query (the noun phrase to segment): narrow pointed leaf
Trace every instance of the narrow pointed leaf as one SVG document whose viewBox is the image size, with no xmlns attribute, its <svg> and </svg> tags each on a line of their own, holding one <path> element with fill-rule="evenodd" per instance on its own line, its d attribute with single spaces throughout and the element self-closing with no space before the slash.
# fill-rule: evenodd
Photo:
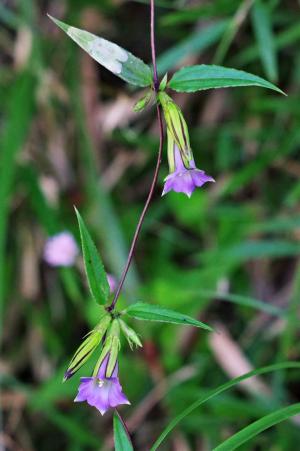
<svg viewBox="0 0 300 451">
<path fill-rule="evenodd" d="M 272 80 L 276 81 L 278 77 L 277 54 L 276 55 L 275 45 L 271 21 L 270 13 L 266 5 L 261 2 L 260 0 L 256 0 L 252 10 L 252 21 L 257 42 L 261 60 L 267 77 Z"/>
<path fill-rule="evenodd" d="M 243 375 L 237 377 L 219 386 L 215 389 L 211 390 L 208 394 L 201 397 L 185 409 L 170 422 L 160 435 L 152 446 L 150 451 L 156 451 L 165 439 L 176 426 L 180 422 L 187 416 L 189 415 L 196 409 L 207 401 L 224 392 L 236 386 L 241 382 L 254 376 L 262 374 L 266 374 L 272 372 L 285 369 L 300 369 L 300 362 L 283 362 L 277 364 L 271 365 L 254 370 L 251 371 Z"/>
<path fill-rule="evenodd" d="M 260 77 L 240 70 L 214 65 L 202 65 L 188 66 L 181 69 L 174 74 L 168 85 L 173 90 L 181 92 L 194 92 L 200 90 L 205 90 L 215 88 L 239 87 L 244 86 L 256 86 L 274 90 L 282 94 L 284 94 L 277 86 Z"/>
<path fill-rule="evenodd" d="M 171 323 L 178 324 L 189 325 L 205 329 L 210 331 L 214 330 L 211 327 L 204 323 L 194 319 L 191 317 L 177 312 L 169 309 L 162 308 L 158 306 L 145 303 L 137 303 L 130 306 L 126 309 L 126 314 L 136 319 L 150 321 L 166 322 Z"/>
<path fill-rule="evenodd" d="M 93 297 L 95 301 L 99 304 L 105 304 L 109 296 L 110 292 L 109 286 L 103 264 L 97 250 L 95 245 L 91 237 L 79 212 L 75 209 L 78 221 L 80 231 L 82 248 L 83 255 L 86 273 L 90 290 Z"/>
<path fill-rule="evenodd" d="M 296 403 L 287 407 L 282 408 L 275 411 L 269 414 L 247 426 L 226 440 L 221 444 L 214 448 L 214 451 L 232 451 L 248 441 L 263 431 L 287 419 L 300 413 L 300 403 Z"/>
<path fill-rule="evenodd" d="M 116 44 L 84 30 L 79 29 L 69 25 L 54 18 L 49 15 L 49 18 L 67 34 L 72 39 L 95 60 L 107 69 L 127 82 L 131 84 L 143 87 L 150 86 L 152 83 L 152 73 L 150 67 L 141 60 L 126 50 Z"/>
<path fill-rule="evenodd" d="M 115 451 L 133 451 L 133 447 L 128 433 L 122 420 L 118 412 L 115 412 L 113 421 L 114 433 L 114 437 Z"/>
</svg>

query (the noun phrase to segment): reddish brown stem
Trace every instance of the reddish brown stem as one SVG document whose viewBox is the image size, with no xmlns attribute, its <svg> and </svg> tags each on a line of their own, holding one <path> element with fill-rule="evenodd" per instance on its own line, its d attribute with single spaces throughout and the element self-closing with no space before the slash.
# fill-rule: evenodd
<svg viewBox="0 0 300 451">
<path fill-rule="evenodd" d="M 140 232 L 144 219 L 151 201 L 157 180 L 161 163 L 163 144 L 163 124 L 160 106 L 157 103 L 157 116 L 159 127 L 159 147 L 156 165 L 153 178 L 147 199 L 136 227 L 125 267 L 121 276 L 120 281 L 111 304 L 107 309 L 109 311 L 113 311 L 117 302 L 128 272 L 134 253 Z M 154 79 L 153 77 L 154 85 L 154 89 L 157 94 L 159 85 L 156 62 L 155 39 L 155 31 L 154 27 L 155 21 L 154 0 L 150 0 L 150 9 L 151 17 L 150 21 L 151 49 L 153 67 Z"/>
</svg>

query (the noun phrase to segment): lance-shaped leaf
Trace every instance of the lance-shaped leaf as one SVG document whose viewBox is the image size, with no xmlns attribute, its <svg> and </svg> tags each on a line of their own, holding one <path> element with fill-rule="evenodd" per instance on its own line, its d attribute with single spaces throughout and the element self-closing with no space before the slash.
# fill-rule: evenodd
<svg viewBox="0 0 300 451">
<path fill-rule="evenodd" d="M 125 425 L 121 417 L 117 411 L 115 411 L 113 422 L 114 432 L 114 439 L 115 451 L 133 451 L 133 447 L 128 433 Z"/>
<path fill-rule="evenodd" d="M 78 221 L 80 231 L 82 248 L 85 267 L 87 277 L 90 290 L 93 297 L 97 303 L 101 304 L 105 304 L 110 294 L 110 290 L 107 278 L 102 261 L 98 253 L 95 245 L 90 235 L 80 214 L 77 209 L 75 209 Z"/>
<path fill-rule="evenodd" d="M 130 306 L 123 312 L 127 314 L 131 317 L 141 320 L 155 321 L 172 323 L 176 324 L 189 325 L 205 329 L 210 331 L 214 330 L 211 327 L 204 323 L 194 319 L 191 317 L 177 312 L 169 309 L 162 308 L 158 306 L 145 303 L 137 303 Z"/>
<path fill-rule="evenodd" d="M 99 37 L 89 32 L 71 26 L 48 15 L 51 20 L 52 20 L 64 31 L 84 50 L 95 60 L 107 69 L 127 82 L 142 87 L 150 86 L 152 83 L 152 73 L 150 67 L 141 60 L 126 50 L 115 44 L 105 39 Z"/>
<path fill-rule="evenodd" d="M 215 88 L 239 87 L 244 86 L 257 86 L 277 91 L 282 94 L 285 94 L 277 86 L 260 77 L 240 70 L 213 65 L 195 65 L 182 68 L 174 74 L 167 87 L 179 92 L 194 92 L 200 90 L 205 90 Z"/>
<path fill-rule="evenodd" d="M 149 451 L 155 451 L 159 448 L 162 443 L 174 428 L 185 418 L 202 405 L 208 401 L 212 399 L 234 387 L 239 385 L 243 381 L 255 376 L 285 369 L 300 369 L 300 363 L 291 361 L 289 362 L 284 362 L 264 367 L 259 368 L 237 377 L 221 385 L 207 393 L 206 393 L 187 407 L 174 418 L 166 427 L 155 442 Z"/>
</svg>

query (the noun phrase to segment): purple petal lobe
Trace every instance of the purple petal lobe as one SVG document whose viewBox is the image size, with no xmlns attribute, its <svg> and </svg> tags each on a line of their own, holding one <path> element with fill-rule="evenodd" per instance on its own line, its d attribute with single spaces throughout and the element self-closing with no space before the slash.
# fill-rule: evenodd
<svg viewBox="0 0 300 451">
<path fill-rule="evenodd" d="M 172 172 L 166 177 L 163 191 L 162 195 L 166 194 L 172 190 L 176 192 L 181 192 L 185 194 L 189 197 L 191 196 L 196 187 L 200 187 L 207 182 L 214 182 L 214 180 L 210 175 L 206 175 L 204 171 L 197 169 L 193 157 L 189 161 L 184 164 L 179 147 L 174 142 L 173 152 L 175 168 L 174 172 Z"/>
<path fill-rule="evenodd" d="M 214 180 L 213 178 L 205 174 L 205 172 L 197 169 L 184 169 L 178 172 L 177 170 L 166 177 L 165 182 L 164 189 L 162 195 L 164 195 L 172 190 L 176 192 L 181 192 L 185 194 L 190 197 L 196 187 L 200 187 L 207 182 L 213 182 Z"/>
<path fill-rule="evenodd" d="M 109 358 L 109 352 L 103 360 L 98 371 L 97 377 L 100 379 L 105 379 L 106 375 L 106 371 Z"/>
</svg>

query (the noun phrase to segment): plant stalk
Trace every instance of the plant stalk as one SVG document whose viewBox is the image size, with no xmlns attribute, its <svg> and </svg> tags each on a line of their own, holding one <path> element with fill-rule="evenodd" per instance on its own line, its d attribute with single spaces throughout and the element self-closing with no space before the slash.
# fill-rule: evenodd
<svg viewBox="0 0 300 451">
<path fill-rule="evenodd" d="M 112 303 L 106 310 L 110 312 L 114 310 L 127 275 L 135 250 L 138 239 L 144 219 L 151 201 L 156 184 L 159 172 L 161 162 L 163 145 L 163 123 L 160 105 L 157 103 L 156 107 L 157 111 L 157 117 L 159 128 L 159 147 L 156 165 L 152 181 L 146 202 L 138 222 L 136 228 L 132 241 L 129 252 L 126 264 L 122 274 L 116 291 Z M 154 78 L 153 77 L 154 89 L 156 95 L 159 89 L 159 83 L 157 71 L 155 41 L 155 9 L 154 0 L 150 0 L 150 37 L 152 61 Z"/>
</svg>

